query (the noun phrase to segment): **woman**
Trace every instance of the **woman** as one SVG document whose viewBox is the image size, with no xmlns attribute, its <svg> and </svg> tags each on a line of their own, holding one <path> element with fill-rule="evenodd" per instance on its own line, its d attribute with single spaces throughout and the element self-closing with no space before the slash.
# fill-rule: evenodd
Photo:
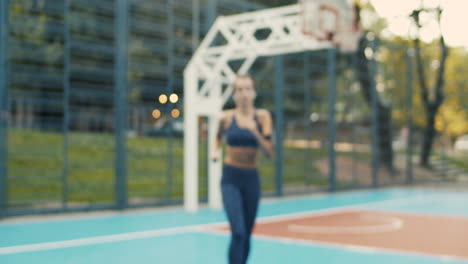
<svg viewBox="0 0 468 264">
<path fill-rule="evenodd" d="M 223 111 L 220 121 L 218 132 L 212 155 L 212 160 L 218 160 L 222 139 L 225 135 L 227 145 L 221 184 L 221 188 L 224 207 L 231 229 L 231 239 L 228 258 L 230 264 L 246 263 L 250 247 L 250 238 L 254 224 L 260 196 L 260 183 L 256 160 L 258 149 L 262 150 L 266 156 L 272 157 L 274 153 L 271 141 L 272 127 L 272 121 L 270 113 L 263 109 L 255 109 L 254 102 L 256 95 L 253 79 L 249 76 L 243 75 L 237 77 L 233 85 L 233 96 L 236 108 Z"/>
</svg>

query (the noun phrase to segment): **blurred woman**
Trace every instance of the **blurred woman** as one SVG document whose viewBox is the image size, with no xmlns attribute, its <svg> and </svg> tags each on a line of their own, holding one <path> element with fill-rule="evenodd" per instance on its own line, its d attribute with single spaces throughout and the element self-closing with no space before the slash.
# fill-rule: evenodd
<svg viewBox="0 0 468 264">
<path fill-rule="evenodd" d="M 269 111 L 255 108 L 254 103 L 256 95 L 253 79 L 247 75 L 242 75 L 237 77 L 233 85 L 233 96 L 236 108 L 223 111 L 220 120 L 218 132 L 212 153 L 212 157 L 215 161 L 219 159 L 222 140 L 224 136 L 227 145 L 223 168 L 223 173 L 221 181 L 221 189 L 224 208 L 231 227 L 231 239 L 228 256 L 230 264 L 246 264 L 250 249 L 250 238 L 254 225 L 260 197 L 260 181 L 257 166 L 257 154 L 259 148 L 267 157 L 271 157 L 275 154 L 271 140 L 272 130 L 272 119 Z"/>
</svg>

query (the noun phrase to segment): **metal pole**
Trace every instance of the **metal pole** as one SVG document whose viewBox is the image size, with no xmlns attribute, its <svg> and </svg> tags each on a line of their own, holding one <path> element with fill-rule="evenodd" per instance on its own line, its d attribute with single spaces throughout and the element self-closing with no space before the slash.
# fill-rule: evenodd
<svg viewBox="0 0 468 264">
<path fill-rule="evenodd" d="M 221 182 L 222 168 L 222 164 L 220 161 L 214 162 L 209 158 L 209 150 L 213 149 L 216 137 L 216 133 L 218 128 L 219 120 L 219 115 L 212 115 L 208 117 L 208 138 L 206 146 L 207 154 L 206 152 L 207 160 L 207 167 L 208 177 L 206 177 L 206 181 L 205 186 L 208 186 L 208 203 L 210 208 L 215 209 L 222 209 L 222 198 L 220 186 Z M 222 151 L 220 151 L 220 155 L 219 160 L 222 160 Z M 220 89 L 218 89 L 218 95 L 220 95 Z"/>
<path fill-rule="evenodd" d="M 284 95 L 283 88 L 284 84 L 283 67 L 283 55 L 279 55 L 274 58 L 275 84 L 275 136 L 276 140 L 275 149 L 276 154 L 275 167 L 276 193 L 277 196 L 281 196 L 283 193 L 282 186 L 283 188 L 283 142 L 284 112 Z"/>
<path fill-rule="evenodd" d="M 204 29 L 205 33 L 208 32 L 211 27 L 216 19 L 217 13 L 217 4 L 218 0 L 207 0 L 205 5 L 207 17 L 206 22 Z"/>
<path fill-rule="evenodd" d="M 200 0 L 193 0 L 192 5 L 192 52 L 194 53 L 196 50 L 199 44 L 200 40 Z"/>
<path fill-rule="evenodd" d="M 173 0 L 167 0 L 167 13 L 168 17 L 167 26 L 167 52 L 168 56 L 167 67 L 167 85 L 166 90 L 169 97 L 173 92 L 173 88 L 174 78 L 173 74 L 174 66 L 174 19 Z M 171 116 L 168 120 L 169 124 L 168 138 L 167 161 L 167 187 L 166 198 L 169 199 L 172 197 L 173 181 L 173 166 L 172 151 L 173 147 L 172 126 L 172 117 L 171 110 L 173 109 L 173 104 L 169 101 L 167 104 L 167 114 L 171 115 Z"/>
<path fill-rule="evenodd" d="M 335 177 L 336 173 L 336 155 L 335 151 L 336 131 L 335 114 L 336 92 L 336 51 L 334 47 L 328 50 L 327 64 L 328 84 L 329 84 L 328 91 L 329 119 L 328 117 L 329 127 L 329 191 L 335 191 L 336 187 L 336 181 Z"/>
<path fill-rule="evenodd" d="M 412 138 L 413 134 L 413 118 L 412 114 L 413 110 L 413 75 L 411 60 L 413 50 L 407 50 L 406 59 L 407 86 L 407 103 L 406 101 L 407 106 L 406 113 L 408 118 L 407 121 L 408 130 L 407 141 L 406 166 L 406 184 L 413 184 L 413 160 L 412 162 L 413 154 L 413 142 Z"/>
<path fill-rule="evenodd" d="M 378 187 L 379 183 L 378 183 L 379 151 L 379 146 L 378 141 L 379 143 L 378 126 L 379 126 L 378 121 L 378 100 L 376 88 L 376 73 L 377 71 L 376 66 L 377 66 L 375 58 L 376 48 L 376 41 L 374 38 L 371 42 L 373 54 L 370 63 L 370 72 L 371 94 L 371 116 L 372 122 L 371 126 L 372 134 L 371 136 L 372 140 L 372 187 Z"/>
<path fill-rule="evenodd" d="M 356 93 L 354 89 L 354 85 L 357 84 L 358 79 L 357 74 L 358 67 L 357 66 L 358 58 L 357 60 L 357 55 L 355 52 L 352 56 L 352 66 L 351 66 L 353 73 L 353 77 L 351 83 L 351 93 L 352 99 L 351 97 L 352 103 L 351 112 L 352 122 L 351 126 L 352 126 L 351 140 L 352 144 L 352 180 L 353 184 L 357 184 L 358 181 L 357 176 L 358 176 L 357 169 L 356 155 L 357 151 L 356 147 L 357 143 L 356 129 L 356 125 L 354 113 L 354 110 L 357 105 L 356 99 Z"/>
<path fill-rule="evenodd" d="M 186 211 L 193 212 L 198 211 L 198 158 L 199 154 L 198 141 L 198 137 L 199 133 L 197 124 L 199 115 L 194 111 L 195 105 L 196 91 L 198 84 L 199 77 L 195 67 L 189 64 L 184 71 L 184 142 L 183 146 L 184 150 L 184 207 Z"/>
<path fill-rule="evenodd" d="M 65 210 L 67 208 L 68 194 L 68 174 L 69 160 L 68 156 L 69 130 L 69 124 L 70 116 L 69 109 L 70 87 L 70 30 L 69 26 L 70 10 L 70 0 L 65 0 L 64 5 L 64 59 L 63 84 L 64 88 L 63 107 L 64 112 L 63 121 L 63 133 L 64 137 L 63 152 L 63 159 L 64 159 L 62 175 L 62 206 Z"/>
<path fill-rule="evenodd" d="M 0 218 L 6 215 L 8 200 L 8 190 L 7 186 L 8 164 L 8 120 L 9 116 L 8 96 L 9 83 L 8 80 L 8 54 L 7 47 L 9 31 L 8 23 L 9 19 L 9 0 L 0 1 Z"/>
<path fill-rule="evenodd" d="M 126 153 L 127 141 L 126 137 L 127 119 L 127 74 L 128 52 L 127 44 L 128 38 L 128 0 L 116 0 L 115 21 L 116 25 L 115 30 L 115 41 L 116 45 L 115 52 L 114 80 L 115 84 L 115 105 L 116 113 L 115 117 L 116 131 L 116 149 L 115 164 L 116 182 L 115 186 L 116 190 L 116 195 L 117 207 L 121 209 L 125 208 L 127 204 L 127 160 Z"/>
<path fill-rule="evenodd" d="M 311 172 L 312 170 L 311 165 L 312 161 L 310 144 L 309 143 L 311 140 L 311 126 L 310 121 L 311 123 L 310 117 L 311 113 L 310 112 L 311 96 L 310 92 L 311 84 L 309 76 L 310 72 L 309 61 L 309 53 L 305 52 L 303 57 L 304 61 L 304 71 L 303 69 L 304 77 L 303 75 L 304 81 L 304 127 L 305 137 L 304 137 L 307 141 L 307 148 L 305 152 L 305 160 L 304 169 L 306 186 L 311 184 Z"/>
</svg>

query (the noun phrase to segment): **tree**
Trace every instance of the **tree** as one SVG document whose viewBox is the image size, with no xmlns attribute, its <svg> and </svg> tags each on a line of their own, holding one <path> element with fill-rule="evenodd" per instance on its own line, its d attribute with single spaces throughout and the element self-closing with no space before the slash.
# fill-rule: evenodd
<svg viewBox="0 0 468 264">
<path fill-rule="evenodd" d="M 357 64 L 357 74 L 359 83 L 360 83 L 362 94 L 366 102 L 371 106 L 372 100 L 372 93 L 376 93 L 377 107 L 378 116 L 377 129 L 380 160 L 387 169 L 392 173 L 394 169 L 393 162 L 392 135 L 391 131 L 392 115 L 392 109 L 390 105 L 378 95 L 375 85 L 373 85 L 374 77 L 371 72 L 371 68 L 373 66 L 366 56 L 366 49 L 371 45 L 365 33 L 363 34 L 359 41 L 358 49 L 356 54 L 358 63 Z"/>
<path fill-rule="evenodd" d="M 364 33 L 361 35 L 356 53 L 357 61 L 357 78 L 360 84 L 362 94 L 366 102 L 371 106 L 372 102 L 372 93 L 375 93 L 376 98 L 378 117 L 377 128 L 379 152 L 379 158 L 385 168 L 391 172 L 394 172 L 393 156 L 391 122 L 392 124 L 392 109 L 389 103 L 381 97 L 373 84 L 375 76 L 372 75 L 371 70 L 376 65 L 372 65 L 366 55 L 366 50 L 370 48 L 377 52 L 372 48 L 372 44 L 368 38 L 368 34 Z M 365 26 L 371 28 L 374 36 L 382 31 L 386 24 L 382 19 L 376 16 L 375 9 L 368 3 L 365 5 L 360 5 L 356 1 L 356 13 L 358 18 L 356 23 L 360 24 L 363 17 L 367 17 L 369 25 Z"/>
<path fill-rule="evenodd" d="M 468 133 L 468 106 L 466 103 L 466 88 L 468 83 L 464 74 L 468 68 L 468 52 L 463 48 L 451 48 L 450 51 L 451 56 L 446 63 L 446 75 L 451 77 L 446 80 L 446 84 L 444 90 L 445 99 L 439 110 L 435 123 L 436 129 L 445 135 L 447 140 L 450 139 L 452 143 L 460 136 Z"/>
<path fill-rule="evenodd" d="M 437 21 L 440 26 L 442 11 L 440 5 L 438 8 L 432 9 L 421 8 L 413 11 L 411 16 L 414 21 L 418 31 L 416 36 L 413 41 L 415 49 L 415 54 L 417 74 L 420 90 L 420 94 L 424 107 L 426 115 L 426 122 L 424 131 L 422 149 L 420 159 L 420 164 L 425 167 L 429 167 L 429 159 L 432 149 L 434 139 L 436 135 L 435 121 L 438 111 L 444 100 L 444 89 L 445 81 L 444 76 L 447 58 L 449 52 L 442 33 L 440 33 L 439 43 L 440 53 L 440 58 L 438 61 L 438 67 L 434 76 L 436 79 L 432 88 L 429 88 L 428 79 L 424 67 L 424 62 L 421 53 L 421 42 L 419 34 L 419 31 L 423 26 L 420 18 L 422 13 L 427 13 L 436 12 Z"/>
</svg>

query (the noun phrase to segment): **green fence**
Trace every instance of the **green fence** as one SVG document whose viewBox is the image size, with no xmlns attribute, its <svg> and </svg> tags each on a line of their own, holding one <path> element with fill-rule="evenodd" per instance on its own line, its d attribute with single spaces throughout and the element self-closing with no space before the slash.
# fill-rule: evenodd
<svg viewBox="0 0 468 264">
<path fill-rule="evenodd" d="M 205 1 L 145 0 L 134 1 L 118 0 L 41 0 L 6 0 L 0 2 L 0 192 L 0 211 L 3 216 L 24 214 L 180 204 L 183 197 L 183 69 L 217 15 L 226 15 L 267 7 L 245 1 L 209 0 Z M 322 50 L 257 59 L 251 71 L 258 91 L 258 106 L 270 110 L 274 118 L 277 161 L 259 160 L 264 196 L 304 193 L 316 191 L 375 187 L 387 185 L 450 179 L 466 174 L 466 152 L 454 152 L 442 136 L 437 136 L 433 158 L 441 169 L 436 173 L 419 168 L 417 161 L 421 128 L 417 120 L 422 115 L 417 103 L 417 86 L 411 50 L 405 45 L 396 45 L 371 41 L 367 45 L 374 56 L 362 54 L 343 54 L 334 50 Z M 200 133 L 199 191 L 202 202 L 207 200 L 207 136 Z M 464 98 L 461 110 L 466 112 L 466 80 L 460 77 L 450 80 L 465 88 L 450 93 L 449 97 Z M 462 73 L 467 72 L 464 64 L 456 69 Z M 200 119 L 201 128 L 207 122 Z"/>
</svg>

